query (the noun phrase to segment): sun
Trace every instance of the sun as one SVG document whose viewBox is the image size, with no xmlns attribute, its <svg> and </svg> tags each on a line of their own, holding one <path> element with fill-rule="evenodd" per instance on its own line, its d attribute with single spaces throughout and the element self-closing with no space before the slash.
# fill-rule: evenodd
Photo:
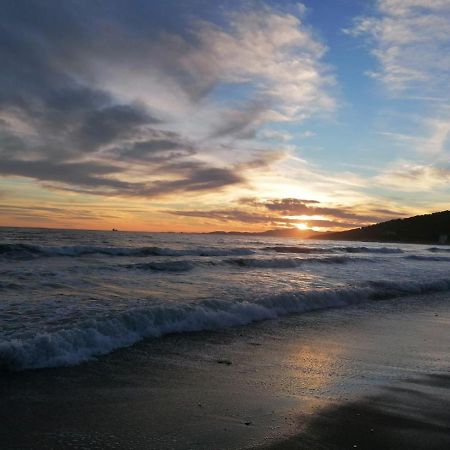
<svg viewBox="0 0 450 450">
<path fill-rule="evenodd" d="M 306 223 L 300 223 L 295 225 L 298 229 L 303 230 L 308 230 L 310 229 Z"/>
</svg>

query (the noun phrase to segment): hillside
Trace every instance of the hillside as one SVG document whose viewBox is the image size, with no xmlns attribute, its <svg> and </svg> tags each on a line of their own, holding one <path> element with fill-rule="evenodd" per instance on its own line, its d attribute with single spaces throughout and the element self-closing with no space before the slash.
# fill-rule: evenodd
<svg viewBox="0 0 450 450">
<path fill-rule="evenodd" d="M 430 214 L 416 216 L 404 219 L 398 219 L 380 223 L 373 225 L 341 232 L 325 233 L 315 236 L 314 239 L 344 240 L 367 241 L 392 242 L 419 243 L 450 243 L 450 211 L 443 211 Z"/>
</svg>

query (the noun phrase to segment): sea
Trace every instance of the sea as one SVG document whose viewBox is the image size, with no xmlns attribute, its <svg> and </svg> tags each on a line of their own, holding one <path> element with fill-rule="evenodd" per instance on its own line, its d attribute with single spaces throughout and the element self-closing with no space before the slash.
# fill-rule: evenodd
<svg viewBox="0 0 450 450">
<path fill-rule="evenodd" d="M 237 236 L 210 234 L 155 233 L 9 228 L 0 228 L 0 369 L 19 370 L 75 365 L 132 345 L 144 339 L 157 339 L 165 335 L 242 326 L 258 321 L 273 320 L 285 315 L 321 310 L 433 292 L 450 290 L 450 246 L 303 240 L 254 236 Z"/>
</svg>

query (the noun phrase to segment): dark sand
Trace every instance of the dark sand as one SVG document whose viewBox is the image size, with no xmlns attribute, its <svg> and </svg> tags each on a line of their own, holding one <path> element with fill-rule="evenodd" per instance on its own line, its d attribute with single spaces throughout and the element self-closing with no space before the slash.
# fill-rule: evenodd
<svg viewBox="0 0 450 450">
<path fill-rule="evenodd" d="M 368 303 L 355 307 L 310 313 L 215 333 L 199 333 L 172 336 L 139 344 L 77 367 L 42 370 L 0 375 L 0 449 L 233 449 L 244 448 L 291 449 L 450 449 L 450 302 L 449 293 L 426 296 Z"/>
</svg>

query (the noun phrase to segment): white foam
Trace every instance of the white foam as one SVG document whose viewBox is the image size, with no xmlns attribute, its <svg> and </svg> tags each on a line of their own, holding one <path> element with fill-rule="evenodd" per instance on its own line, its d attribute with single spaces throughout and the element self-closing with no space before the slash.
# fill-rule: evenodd
<svg viewBox="0 0 450 450">
<path fill-rule="evenodd" d="M 252 249 L 244 248 L 198 248 L 176 249 L 160 247 L 112 247 L 90 246 L 83 245 L 79 246 L 45 246 L 30 244 L 0 244 L 0 254 L 4 257 L 17 258 L 44 256 L 48 257 L 57 256 L 75 257 L 94 254 L 99 254 L 113 256 L 230 256 L 249 255 L 255 253 Z"/>
<path fill-rule="evenodd" d="M 420 255 L 416 255 L 412 254 L 414 255 L 409 255 L 404 257 L 404 258 L 412 260 L 423 261 L 442 261 L 440 262 L 446 261 L 450 261 L 450 256 L 432 256 Z"/>
<path fill-rule="evenodd" d="M 292 292 L 257 299 L 253 302 L 245 301 L 238 302 L 216 301 L 209 300 L 191 304 L 162 306 L 143 308 L 135 308 L 116 316 L 102 319 L 90 319 L 70 328 L 49 333 L 41 332 L 30 338 L 17 338 L 0 342 L 0 361 L 2 366 L 14 370 L 72 365 L 85 361 L 95 356 L 106 354 L 118 348 L 129 346 L 147 337 L 156 337 L 171 333 L 219 329 L 224 327 L 242 325 L 257 321 L 272 319 L 291 313 L 298 313 L 320 309 L 341 307 L 373 299 L 388 298 L 437 291 L 450 290 L 450 279 L 426 283 L 415 283 L 373 282 L 361 287 L 353 287 L 330 290 L 315 290 Z"/>
<path fill-rule="evenodd" d="M 437 253 L 438 252 L 450 252 L 450 248 L 448 247 L 430 247 L 432 248 L 428 248 L 428 251 Z"/>
<path fill-rule="evenodd" d="M 323 247 L 290 246 L 276 246 L 274 247 L 266 247 L 266 251 L 267 250 L 275 251 L 279 253 L 303 253 L 307 254 L 314 253 L 332 253 L 336 252 L 343 253 L 370 253 L 393 254 L 403 253 L 402 249 L 395 247 L 375 247 L 359 246 Z"/>
<path fill-rule="evenodd" d="M 377 260 L 366 258 L 356 258 L 344 256 L 331 256 L 329 257 L 305 258 L 234 258 L 226 260 L 227 263 L 238 266 L 248 268 L 296 268 L 308 263 L 335 264 L 342 264 L 357 261 L 373 262 Z"/>
</svg>

